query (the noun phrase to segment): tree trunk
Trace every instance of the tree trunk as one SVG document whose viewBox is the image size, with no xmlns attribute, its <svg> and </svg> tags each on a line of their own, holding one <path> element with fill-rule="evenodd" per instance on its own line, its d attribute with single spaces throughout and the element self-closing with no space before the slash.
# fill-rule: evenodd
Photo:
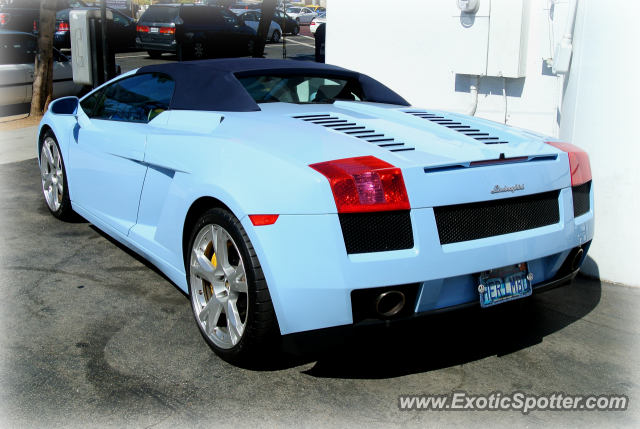
<svg viewBox="0 0 640 429">
<path fill-rule="evenodd" d="M 37 50 L 35 64 L 33 87 L 30 116 L 39 116 L 43 115 L 52 99 L 53 89 L 53 41 L 55 29 L 56 11 L 57 0 L 41 0 L 39 24 L 39 34 L 37 44 Z"/>
<path fill-rule="evenodd" d="M 277 0 L 263 0 L 261 7 L 261 16 L 258 29 L 256 42 L 253 49 L 253 58 L 264 58 L 264 51 L 268 34 L 269 28 L 273 19 L 276 6 Z"/>
</svg>

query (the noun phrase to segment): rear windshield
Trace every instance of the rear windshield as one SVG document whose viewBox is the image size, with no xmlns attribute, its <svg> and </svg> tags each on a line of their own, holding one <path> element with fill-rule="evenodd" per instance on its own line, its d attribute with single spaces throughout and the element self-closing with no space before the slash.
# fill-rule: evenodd
<svg viewBox="0 0 640 429">
<path fill-rule="evenodd" d="M 279 102 L 303 104 L 332 104 L 335 100 L 354 101 L 365 101 L 361 86 L 356 79 L 318 76 L 302 76 L 298 75 L 288 76 L 277 76 L 269 75 L 264 76 L 239 77 L 238 80 L 257 103 Z"/>
<path fill-rule="evenodd" d="M 286 11 L 288 13 L 299 13 L 301 9 L 299 8 L 287 8 Z"/>
<path fill-rule="evenodd" d="M 169 23 L 173 22 L 178 16 L 179 12 L 179 8 L 171 6 L 151 6 L 144 12 L 140 18 L 139 22 L 160 22 Z"/>
<path fill-rule="evenodd" d="M 69 21 L 69 14 L 71 10 L 72 9 L 65 9 L 57 12 L 56 16 L 56 20 Z"/>
</svg>

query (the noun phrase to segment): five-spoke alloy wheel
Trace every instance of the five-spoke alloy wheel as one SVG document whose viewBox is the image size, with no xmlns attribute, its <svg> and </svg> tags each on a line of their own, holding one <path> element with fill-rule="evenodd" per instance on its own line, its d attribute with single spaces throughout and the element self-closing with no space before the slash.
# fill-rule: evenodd
<svg viewBox="0 0 640 429">
<path fill-rule="evenodd" d="M 60 149 L 54 134 L 52 131 L 48 131 L 43 137 L 40 158 L 40 168 L 43 193 L 48 207 L 51 213 L 58 219 L 67 219 L 71 217 L 73 213 L 70 200 L 66 177 L 66 172 Z"/>
<path fill-rule="evenodd" d="M 279 336 L 275 314 L 268 289 L 259 262 L 252 245 L 240 221 L 230 212 L 221 208 L 214 208 L 204 213 L 193 228 L 186 262 L 188 270 L 189 290 L 190 298 L 195 318 L 202 335 L 215 352 L 224 359 L 235 364 L 254 364 L 262 358 L 266 349 L 271 349 Z"/>
<path fill-rule="evenodd" d="M 192 248 L 190 268 L 193 307 L 201 327 L 215 345 L 223 349 L 229 349 L 238 344 L 246 328 L 248 304 L 247 280 L 243 261 L 237 246 L 227 231 L 221 225 L 209 224 L 199 230 Z"/>
</svg>

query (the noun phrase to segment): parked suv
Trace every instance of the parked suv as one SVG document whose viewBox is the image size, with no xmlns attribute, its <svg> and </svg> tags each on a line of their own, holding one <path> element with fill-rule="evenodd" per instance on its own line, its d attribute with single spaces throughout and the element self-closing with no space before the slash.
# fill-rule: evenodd
<svg viewBox="0 0 640 429">
<path fill-rule="evenodd" d="M 147 51 L 152 58 L 158 58 L 165 52 L 173 52 L 178 54 L 180 60 L 204 58 L 213 55 L 235 56 L 250 55 L 256 38 L 256 31 L 247 25 L 232 12 L 225 8 L 215 6 L 186 4 L 174 5 L 152 5 L 143 14 L 138 22 L 137 31 L 136 47 Z"/>
</svg>

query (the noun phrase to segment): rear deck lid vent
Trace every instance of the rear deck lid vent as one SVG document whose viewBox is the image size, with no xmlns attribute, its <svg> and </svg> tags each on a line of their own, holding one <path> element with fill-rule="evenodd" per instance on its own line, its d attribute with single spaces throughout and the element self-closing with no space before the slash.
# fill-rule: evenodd
<svg viewBox="0 0 640 429">
<path fill-rule="evenodd" d="M 424 119 L 453 130 L 486 144 L 508 144 L 509 142 L 504 139 L 484 130 L 482 130 L 476 125 L 469 125 L 459 118 L 439 113 L 435 113 L 427 111 L 417 111 L 411 110 L 404 112 L 420 118 Z"/>
<path fill-rule="evenodd" d="M 416 148 L 399 141 L 392 137 L 371 127 L 365 125 L 352 118 L 346 117 L 339 115 L 326 113 L 326 114 L 305 115 L 293 116 L 293 118 L 319 125 L 353 137 L 358 138 L 393 152 L 411 151 Z"/>
</svg>

